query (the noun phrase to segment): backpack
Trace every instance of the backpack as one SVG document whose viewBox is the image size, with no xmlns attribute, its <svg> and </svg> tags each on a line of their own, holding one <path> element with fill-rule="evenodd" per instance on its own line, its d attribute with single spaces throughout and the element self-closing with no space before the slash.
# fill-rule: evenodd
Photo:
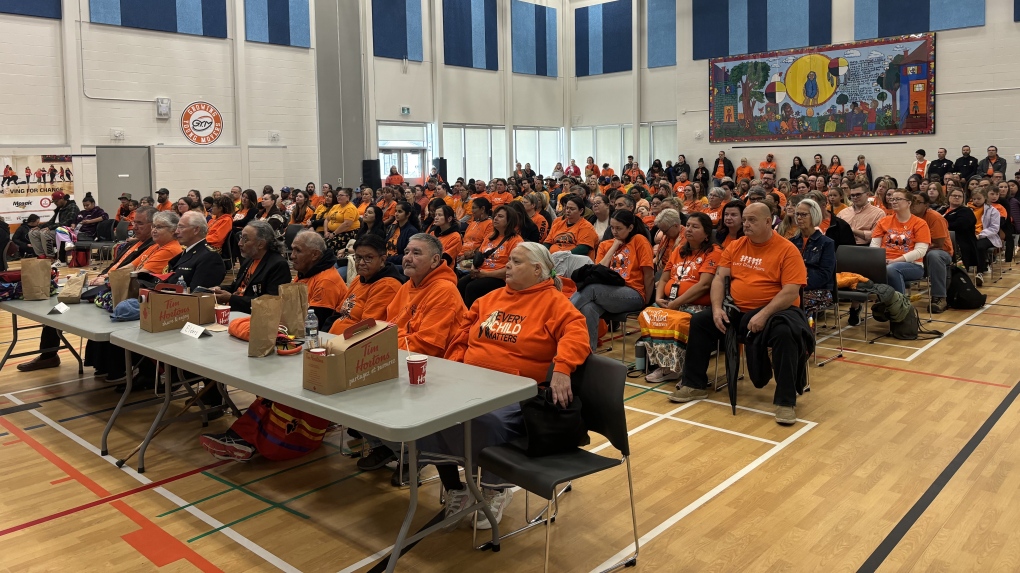
<svg viewBox="0 0 1020 573">
<path fill-rule="evenodd" d="M 955 309 L 978 309 L 985 305 L 987 297 L 979 291 L 973 284 L 968 274 L 962 269 L 955 265 L 950 265 L 947 283 L 947 302 L 949 306 Z"/>
<path fill-rule="evenodd" d="M 939 331 L 923 329 L 917 310 L 910 302 L 906 295 L 893 291 L 891 296 L 885 297 L 881 302 L 877 302 L 872 305 L 872 317 L 880 322 L 889 322 L 889 335 L 897 339 L 904 340 L 918 340 L 921 333 L 928 335 L 924 338 L 940 338 L 944 335 Z M 890 295 L 887 291 L 882 294 Z"/>
</svg>

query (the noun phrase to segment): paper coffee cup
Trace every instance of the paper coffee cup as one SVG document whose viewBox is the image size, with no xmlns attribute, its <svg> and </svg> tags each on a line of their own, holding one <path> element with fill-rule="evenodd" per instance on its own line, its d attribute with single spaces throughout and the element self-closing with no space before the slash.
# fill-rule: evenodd
<svg viewBox="0 0 1020 573">
<path fill-rule="evenodd" d="M 227 326 L 229 325 L 230 305 L 215 305 L 214 309 L 216 320 L 219 325 Z"/>
<path fill-rule="evenodd" d="M 408 356 L 406 360 L 407 364 L 410 385 L 423 385 L 426 381 L 426 371 L 428 356 L 419 354 L 413 354 Z"/>
</svg>

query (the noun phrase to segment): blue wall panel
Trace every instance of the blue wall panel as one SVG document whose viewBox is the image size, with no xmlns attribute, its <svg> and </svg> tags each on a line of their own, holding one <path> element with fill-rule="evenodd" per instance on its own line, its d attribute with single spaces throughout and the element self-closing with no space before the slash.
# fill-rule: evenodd
<svg viewBox="0 0 1020 573">
<path fill-rule="evenodd" d="M 574 18 L 575 28 L 575 74 L 578 78 L 590 75 L 589 67 L 590 65 L 589 58 L 590 50 L 588 30 L 589 26 L 589 12 L 588 8 L 576 9 Z"/>
<path fill-rule="evenodd" d="M 545 36 L 546 40 L 546 65 L 547 75 L 551 77 L 558 77 L 558 39 L 557 10 L 549 7 L 546 11 L 546 32 Z"/>
<path fill-rule="evenodd" d="M 423 62 L 423 54 L 422 9 L 421 0 L 405 0 L 406 4 L 405 14 L 407 53 L 407 60 Z"/>
<path fill-rule="evenodd" d="M 245 0 L 245 17 L 246 37 L 248 41 L 298 47 L 310 47 L 310 16 L 308 4 L 309 0 Z"/>
<path fill-rule="evenodd" d="M 374 56 L 423 62 L 422 18 L 421 0 L 372 0 Z"/>
<path fill-rule="evenodd" d="M 632 70 L 632 39 L 633 35 L 632 0 L 619 0 L 575 9 L 575 73 L 579 77 Z"/>
<path fill-rule="evenodd" d="M 227 38 L 227 18 L 225 2 L 222 0 L 202 0 L 202 11 L 203 35 L 211 37 Z"/>
<path fill-rule="evenodd" d="M 498 70 L 497 34 L 496 0 L 445 0 L 443 4 L 444 32 L 444 60 L 447 65 L 471 67 L 479 69 Z"/>
<path fill-rule="evenodd" d="M 546 10 L 540 9 L 535 11 L 535 22 L 534 26 L 535 34 L 535 62 L 536 66 L 535 73 L 538 75 L 547 75 L 547 65 L 548 61 L 546 52 L 547 48 L 546 41 Z"/>
<path fill-rule="evenodd" d="M 227 38 L 226 0 L 90 0 L 90 22 L 159 31 L 222 38 Z"/>
<path fill-rule="evenodd" d="M 309 0 L 289 0 L 290 30 L 289 28 L 290 45 L 297 47 L 301 47 L 310 48 L 310 25 Z"/>
<path fill-rule="evenodd" d="M 985 0 L 855 0 L 854 11 L 855 24 L 854 29 L 855 39 L 860 40 L 952 29 L 983 26 L 985 22 L 986 4 Z M 1020 6 L 1020 2 L 1015 0 L 1016 6 Z"/>
<path fill-rule="evenodd" d="M 290 27 L 289 0 L 267 0 L 268 26 L 268 42 L 273 44 L 282 45 L 290 45 Z"/>
<path fill-rule="evenodd" d="M 787 49 L 830 44 L 832 36 L 832 0 L 692 0 L 693 32 L 693 56 L 695 60 Z M 865 0 L 877 3 L 885 0 Z M 855 25 L 860 26 L 862 20 L 858 20 Z"/>
<path fill-rule="evenodd" d="M 718 0 L 692 0 L 693 30 L 693 59 L 697 60 L 730 55 L 730 36 L 735 35 L 746 37 L 746 27 L 738 33 L 721 24 L 729 22 L 730 2 L 740 2 L 744 8 L 743 14 L 745 25 L 747 20 L 746 0 L 733 0 L 729 2 Z M 747 46 L 746 41 L 742 44 L 746 51 Z"/>
<path fill-rule="evenodd" d="M 121 26 L 168 32 L 177 32 L 177 8 L 175 0 L 121 0 Z"/>
<path fill-rule="evenodd" d="M 676 46 L 677 38 L 676 15 L 676 0 L 648 0 L 647 49 L 648 67 L 652 68 L 672 66 L 676 66 Z"/>
<path fill-rule="evenodd" d="M 0 0 L 0 13 L 4 13 L 60 19 L 61 14 L 61 0 Z"/>
<path fill-rule="evenodd" d="M 553 77 L 557 77 L 557 42 L 556 9 L 534 4 L 520 0 L 511 0 L 511 42 L 512 72 L 517 73 Z"/>
</svg>

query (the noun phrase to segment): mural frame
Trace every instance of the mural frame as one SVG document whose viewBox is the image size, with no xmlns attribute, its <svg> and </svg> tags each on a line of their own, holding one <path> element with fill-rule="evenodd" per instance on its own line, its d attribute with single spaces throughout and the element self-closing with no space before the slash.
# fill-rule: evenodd
<svg viewBox="0 0 1020 573">
<path fill-rule="evenodd" d="M 709 60 L 709 139 L 711 143 L 749 142 L 868 137 L 887 137 L 935 134 L 935 32 L 923 33 L 835 44 L 714 58 Z M 819 101 L 817 84 L 814 99 L 802 104 L 787 96 L 785 83 L 793 66 L 804 60 L 797 72 L 807 70 L 816 74 L 807 78 L 818 83 L 818 58 L 829 59 L 828 69 L 837 69 L 824 77 L 829 80 L 828 96 Z M 869 60 L 876 59 L 869 67 L 882 66 L 874 54 L 882 55 L 889 66 L 882 74 L 871 76 L 871 85 L 861 82 L 846 87 L 861 90 L 875 90 L 875 99 L 870 102 L 852 100 L 841 90 L 843 77 L 853 69 L 866 68 Z M 741 80 L 730 80 L 729 71 L 744 63 L 765 65 L 764 71 L 758 67 L 749 97 L 744 97 L 743 90 L 751 74 L 741 74 Z M 889 73 L 894 58 L 901 58 L 896 71 L 895 89 L 885 88 L 885 74 Z M 890 55 L 897 47 L 904 48 L 907 43 L 916 46 L 902 54 Z M 753 112 L 750 122 L 744 116 L 742 109 L 748 101 Z M 771 66 L 781 60 L 788 65 L 776 73 Z M 924 97 L 911 101 L 912 92 L 924 93 Z M 829 104 L 825 110 L 813 112 L 824 104 Z M 831 52 L 857 55 L 844 57 Z M 805 84 L 803 99 L 809 93 Z M 900 109 L 905 97 L 907 107 Z M 830 130 L 830 120 L 836 126 Z M 892 124 L 896 115 L 900 119 Z M 805 58 L 814 55 L 816 59 Z"/>
</svg>

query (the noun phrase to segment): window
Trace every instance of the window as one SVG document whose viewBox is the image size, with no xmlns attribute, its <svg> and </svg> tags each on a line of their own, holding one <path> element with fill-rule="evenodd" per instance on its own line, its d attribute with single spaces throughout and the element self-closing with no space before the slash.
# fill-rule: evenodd
<svg viewBox="0 0 1020 573">
<path fill-rule="evenodd" d="M 465 180 L 482 179 L 486 181 L 505 172 L 507 161 L 504 128 L 489 126 L 459 126 L 446 124 L 443 128 L 443 142 L 444 154 L 447 160 L 447 172 L 450 182 L 462 176 Z"/>
<path fill-rule="evenodd" d="M 590 156 L 594 157 L 594 136 L 592 128 L 575 128 L 571 130 L 571 157 L 576 160 L 578 166 L 583 167 L 586 163 L 586 159 Z"/>
<path fill-rule="evenodd" d="M 459 127 L 443 127 L 443 136 L 444 154 L 447 159 L 447 176 L 450 181 L 455 181 L 460 177 L 465 177 L 465 160 L 463 136 L 464 129 Z"/>
<path fill-rule="evenodd" d="M 563 162 L 562 155 L 561 130 L 545 128 L 518 128 L 514 130 L 515 162 L 519 162 L 523 165 L 530 162 L 532 170 L 544 176 L 551 174 L 557 163 Z"/>
<path fill-rule="evenodd" d="M 488 181 L 492 175 L 490 144 L 489 140 L 491 131 L 489 128 L 472 128 L 464 129 L 465 134 L 464 141 L 465 170 L 466 178 L 482 179 Z"/>
<path fill-rule="evenodd" d="M 625 164 L 627 155 L 636 155 L 642 170 L 646 171 L 654 159 L 660 159 L 664 165 L 667 160 L 672 160 L 677 153 L 676 122 L 640 124 L 640 151 L 634 154 L 633 125 L 613 125 L 589 127 L 576 127 L 571 129 L 571 144 L 572 156 L 581 167 L 588 156 L 592 156 L 599 167 L 606 162 L 619 174 Z"/>
</svg>

